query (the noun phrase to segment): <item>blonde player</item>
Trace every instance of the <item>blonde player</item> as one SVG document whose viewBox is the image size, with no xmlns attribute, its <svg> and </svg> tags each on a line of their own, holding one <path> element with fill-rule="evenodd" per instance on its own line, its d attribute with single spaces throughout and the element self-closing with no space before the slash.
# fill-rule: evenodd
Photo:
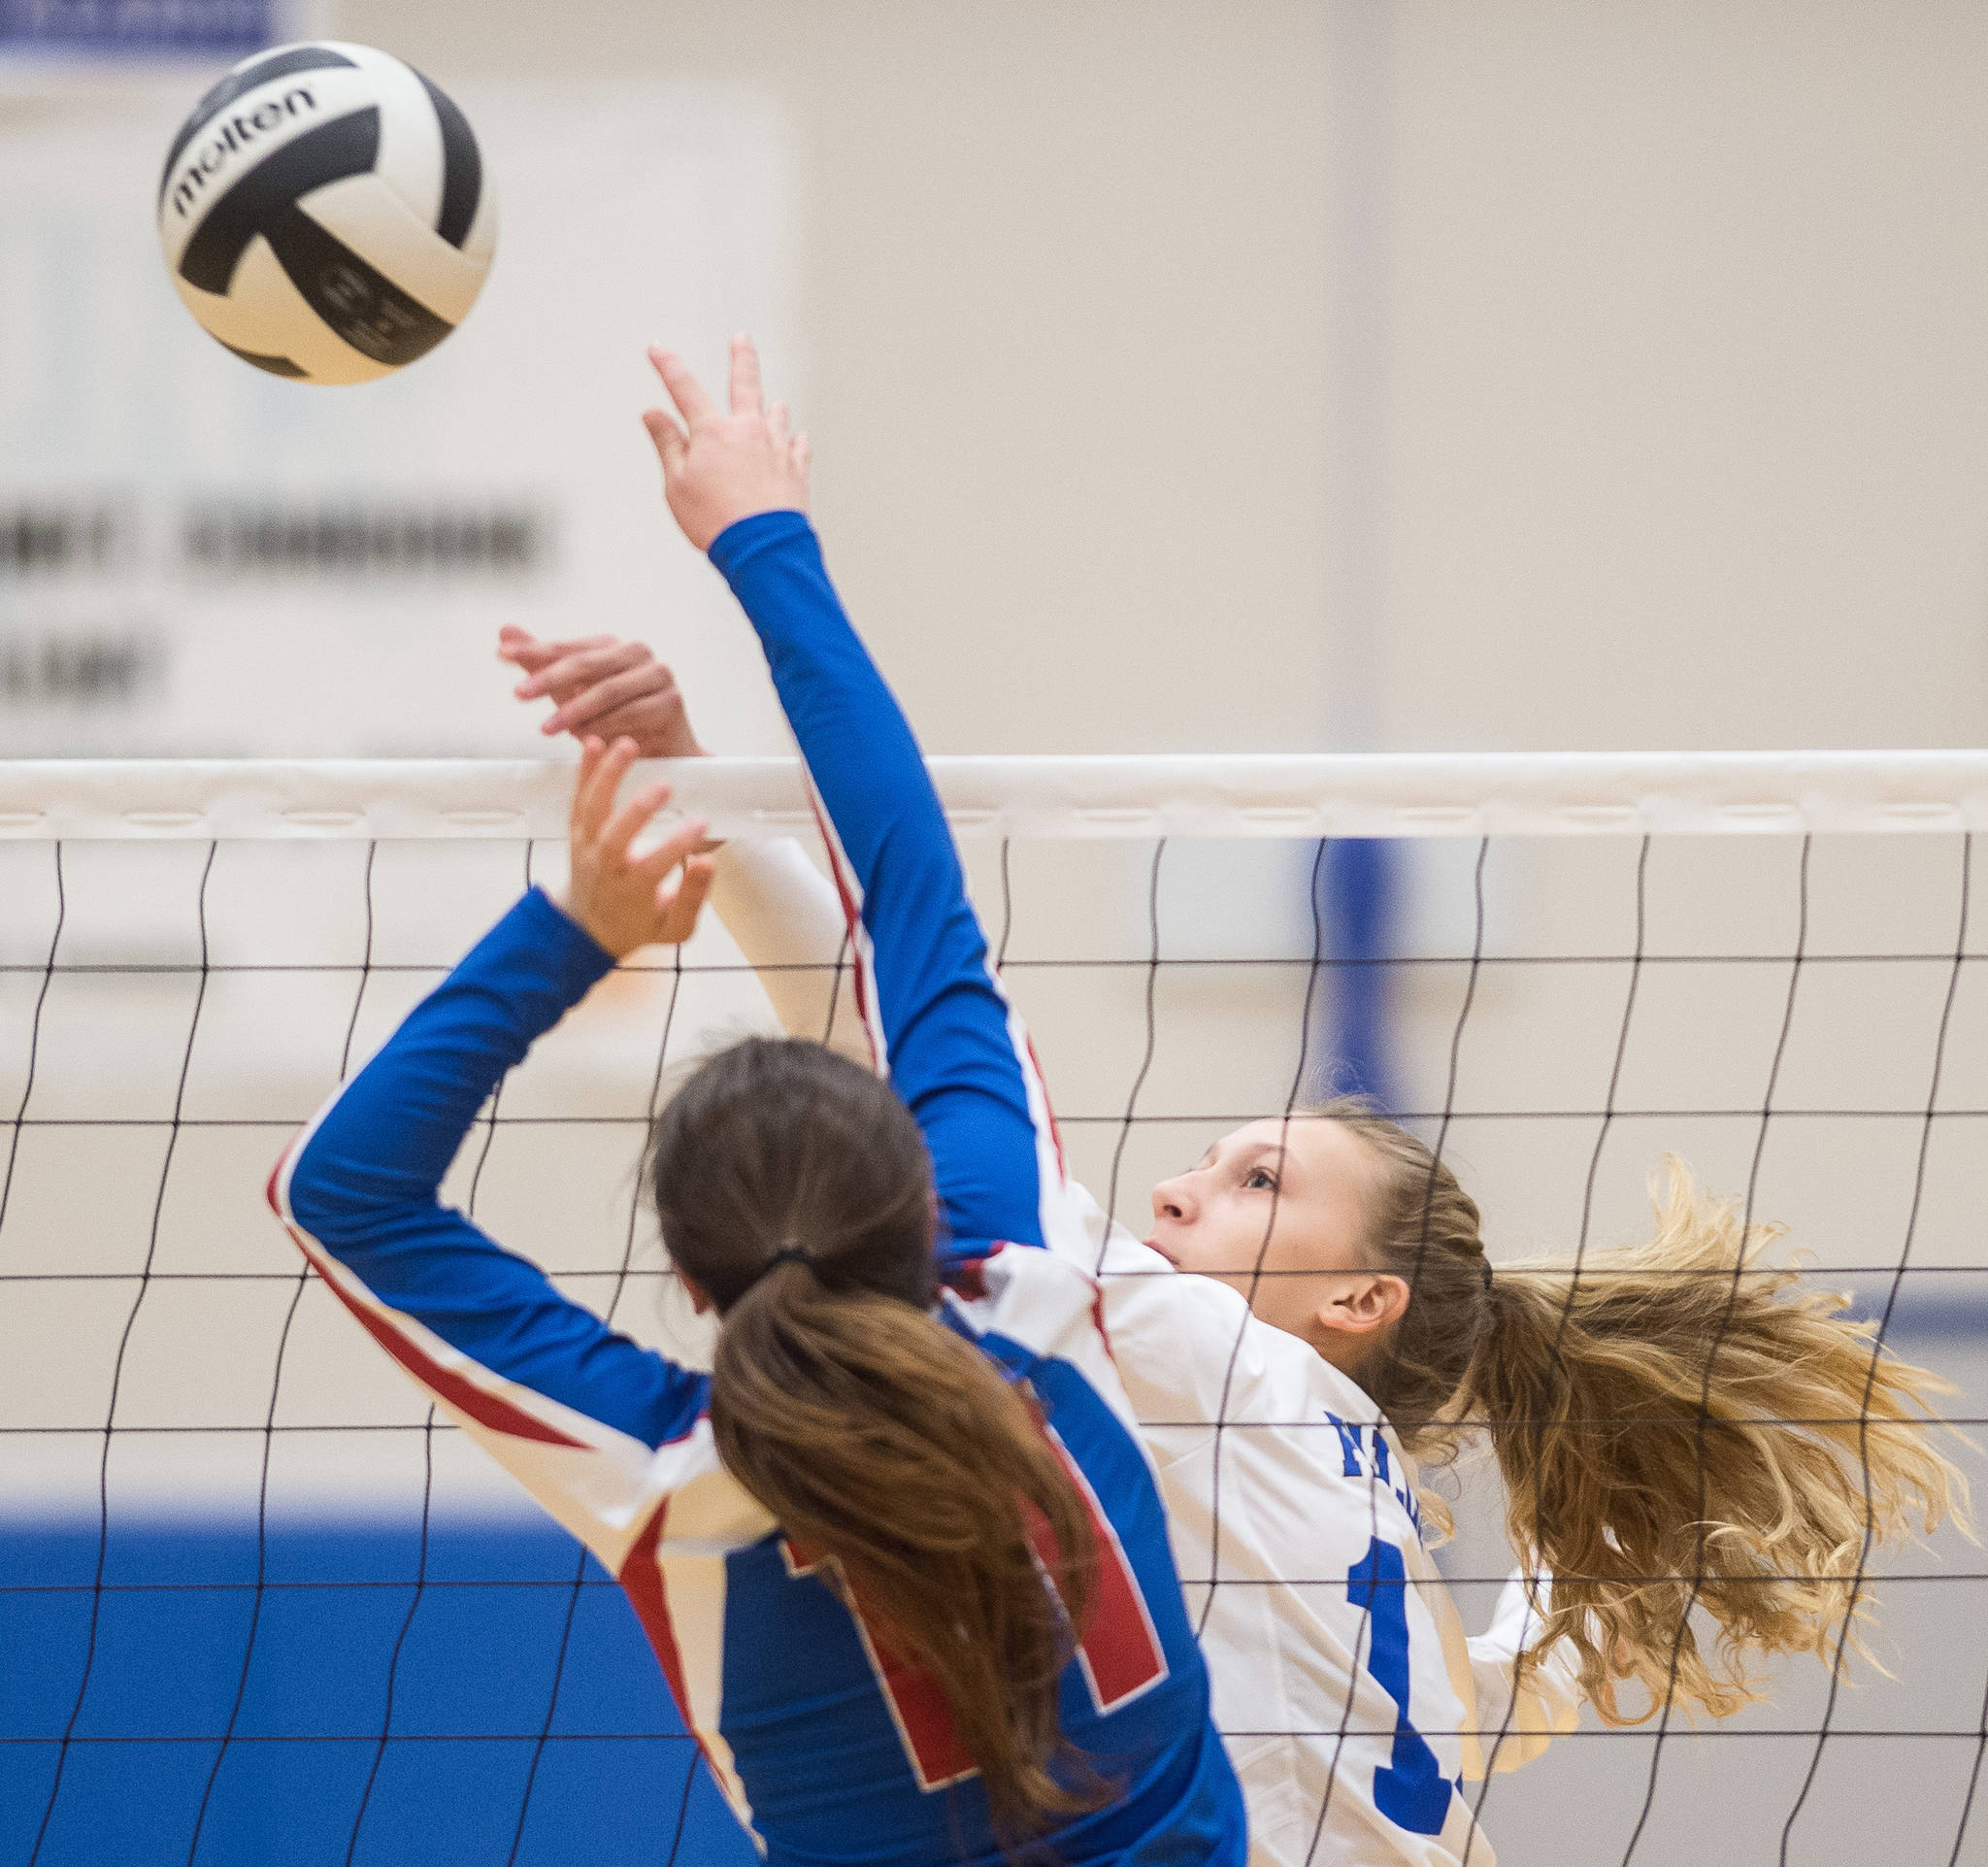
<svg viewBox="0 0 1988 1867">
<path fill-rule="evenodd" d="M 1154 1192 L 1151 1238 L 1136 1242 L 1050 1166 L 1044 1175 L 1103 1280 L 1111 1344 L 1162 1475 L 1180 1572 L 1212 1583 L 1200 1616 L 1217 1715 L 1249 1802 L 1253 1861 L 1271 1863 L 1492 1863 L 1466 1784 L 1526 1760 L 1574 1722 L 1583 1692 L 1608 1721 L 1629 1721 L 1665 1701 L 1723 1717 L 1754 1696 L 1743 1670 L 1752 1653 L 1835 1650 L 1867 1521 L 1886 1541 L 1953 1509 L 1959 1475 L 1925 1443 L 1922 1411 L 1933 1378 L 1886 1357 L 1790 1273 L 1731 1274 L 1765 1242 L 1674 1169 L 1649 1243 L 1571 1259 L 1490 1266 L 1473 1201 L 1408 1131 L 1349 1104 L 1292 1118 L 1247 1125 Z M 789 1029 L 863 1046 L 855 1020 L 831 1017 L 831 982 L 795 963 L 835 950 L 845 923 L 838 892 L 793 846 L 732 846 L 720 855 L 712 898 Z M 627 733 L 653 756 L 699 753 L 670 674 L 640 645 L 606 637 L 547 645 L 510 630 L 499 651 L 526 672 L 518 694 L 557 701 L 546 732 Z M 1487 1635 L 1469 1641 L 1426 1548 L 1416 1461 L 1448 1456 L 1470 1431 L 1488 1433 L 1508 1487 L 1509 1536 L 1537 1582 L 1508 1588 Z M 1723 1639 L 1707 1655 L 1689 1627 L 1690 1607 L 1709 1614 Z M 868 961 L 860 922 L 849 943 L 860 975 Z"/>
</svg>

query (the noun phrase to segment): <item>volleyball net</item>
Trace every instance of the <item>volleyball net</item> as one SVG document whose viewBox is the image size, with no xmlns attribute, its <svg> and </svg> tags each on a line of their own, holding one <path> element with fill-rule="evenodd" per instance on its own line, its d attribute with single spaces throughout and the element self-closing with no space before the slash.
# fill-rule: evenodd
<svg viewBox="0 0 1988 1867">
<path fill-rule="evenodd" d="M 613 1582 L 525 1506 L 304 1271 L 262 1200 L 282 1144 L 530 882 L 559 879 L 570 770 L 537 764 L 0 763 L 0 1858 L 30 1862 L 747 1860 Z M 1229 1129 L 1345 1084 L 1332 1036 L 1356 999 L 1379 1032 L 1391 1109 L 1440 1148 L 1483 1209 L 1492 1256 L 1611 1243 L 1647 1230 L 1646 1176 L 1667 1151 L 1773 1221 L 1896 1347 L 1961 1384 L 1951 1411 L 1968 1424 L 1988 1361 L 1988 919 L 1972 900 L 1988 809 L 1988 754 L 933 760 L 1003 976 L 1033 1029 L 1074 1173 L 1141 1234 L 1151 1189 Z M 1891 1676 L 1839 1691 L 1813 1662 L 1777 1677 L 1771 1701 L 1694 1738 L 1675 1722 L 1582 1730 L 1485 1794 L 1481 1819 L 1516 1859 L 1646 1860 L 1778 1858 L 1792 1834 L 1808 1859 L 1974 1858 L 1973 1789 L 1988 1739 L 1988 1572 L 1971 1547 L 1946 1538 L 1872 1572 Z M 458 1158 L 446 1194 L 630 1334 L 694 1355 L 698 1340 L 636 1189 L 635 1160 L 673 1066 L 771 1018 L 753 974 L 711 916 L 693 942 L 626 962 L 502 1085 Z M 727 837 L 814 836 L 797 768 L 783 760 L 703 760 L 678 767 L 679 803 Z M 1468 1471 L 1445 1570 L 1467 1626 L 1482 1626 L 1508 1565 L 1487 1479 Z M 1396 910 L 1350 935 L 1321 879 L 1343 840 L 1389 840 Z M 827 949 L 791 961 L 833 979 L 846 955 Z"/>
</svg>

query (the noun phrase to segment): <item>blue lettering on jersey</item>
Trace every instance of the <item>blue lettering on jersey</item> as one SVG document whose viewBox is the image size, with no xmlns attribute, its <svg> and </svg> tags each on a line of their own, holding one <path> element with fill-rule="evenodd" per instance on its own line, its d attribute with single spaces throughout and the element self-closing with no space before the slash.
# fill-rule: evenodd
<svg viewBox="0 0 1988 1867">
<path fill-rule="evenodd" d="M 1450 1783 L 1441 1776 L 1434 1751 L 1409 1721 L 1410 1670 L 1406 1601 L 1406 1568 L 1400 1549 L 1376 1539 L 1371 1540 L 1367 1555 L 1348 1572 L 1349 1601 L 1368 1612 L 1372 1633 L 1368 1670 L 1397 1705 L 1397 1721 L 1390 1765 L 1376 1770 L 1374 1783 L 1374 1802 L 1383 1816 L 1410 1833 L 1438 1835 L 1443 1827 L 1451 1792 Z"/>
<path fill-rule="evenodd" d="M 1345 1478 L 1366 1478 L 1382 1485 L 1403 1506 L 1419 1539 L 1422 1533 L 1418 1500 L 1411 1486 L 1394 1477 L 1387 1442 L 1378 1427 L 1352 1424 L 1328 1411 L 1325 1417 L 1336 1428 L 1342 1447 Z"/>
</svg>

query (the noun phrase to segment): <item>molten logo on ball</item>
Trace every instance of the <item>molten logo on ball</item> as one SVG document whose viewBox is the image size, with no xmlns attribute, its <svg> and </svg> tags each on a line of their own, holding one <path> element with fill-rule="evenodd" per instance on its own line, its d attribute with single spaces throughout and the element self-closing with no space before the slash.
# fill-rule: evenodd
<svg viewBox="0 0 1988 1867">
<path fill-rule="evenodd" d="M 270 374 L 320 383 L 355 383 L 390 373 L 429 351 L 457 326 L 475 303 L 494 252 L 497 212 L 475 134 L 457 105 L 420 74 L 385 53 L 354 45 L 312 43 L 282 48 L 242 62 L 204 97 L 176 137 L 163 167 L 156 205 L 162 250 L 177 290 L 206 330 L 233 352 Z"/>
<path fill-rule="evenodd" d="M 238 115 L 223 125 L 219 135 L 188 161 L 180 181 L 171 193 L 174 208 L 182 218 L 200 198 L 208 179 L 215 175 L 229 155 L 243 150 L 260 134 L 265 135 L 297 114 L 299 107 L 312 111 L 317 107 L 310 89 L 297 87 L 248 115 Z"/>
</svg>

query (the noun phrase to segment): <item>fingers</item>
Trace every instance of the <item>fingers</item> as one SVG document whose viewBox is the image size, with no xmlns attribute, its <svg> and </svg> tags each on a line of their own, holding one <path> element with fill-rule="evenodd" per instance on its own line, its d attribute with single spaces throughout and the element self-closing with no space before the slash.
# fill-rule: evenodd
<svg viewBox="0 0 1988 1867">
<path fill-rule="evenodd" d="M 712 881 L 712 865 L 703 853 L 709 827 L 702 819 L 680 822 L 639 858 L 631 852 L 634 839 L 669 802 L 672 790 L 663 782 L 646 785 L 614 812 L 614 792 L 637 753 L 635 742 L 623 737 L 605 747 L 599 737 L 589 735 L 584 742 L 572 817 L 569 876 L 559 905 L 616 959 L 646 944 L 681 942 L 692 932 Z"/>
<path fill-rule="evenodd" d="M 666 783 L 658 782 L 642 788 L 615 814 L 603 832 L 598 845 L 600 853 L 611 861 L 628 862 L 628 852 L 635 838 L 667 803 L 672 789 Z M 629 747 L 629 756 L 622 769 L 633 759 L 635 749 L 632 741 L 620 740 L 615 745 Z M 681 835 L 680 830 L 658 847 L 666 849 Z M 652 858 L 646 855 L 641 863 L 629 866 L 646 869 Z M 697 836 L 691 839 L 686 849 L 693 849 L 702 838 L 702 829 Z"/>
<path fill-rule="evenodd" d="M 520 698 L 550 697 L 556 709 L 541 722 L 541 734 L 597 738 L 609 747 L 623 737 L 635 740 L 640 757 L 682 757 L 702 754 L 682 694 L 669 666 L 657 660 L 646 644 L 601 636 L 566 646 L 573 651 L 542 666 L 515 689 Z"/>
<path fill-rule="evenodd" d="M 579 643 L 547 643 L 540 641 L 528 631 L 514 624 L 507 624 L 500 628 L 497 654 L 499 659 L 510 662 L 528 673 L 559 654 L 582 645 Z M 611 638 L 601 637 L 593 640 L 606 641 Z"/>
<path fill-rule="evenodd" d="M 532 699 L 547 693 L 560 700 L 590 675 L 616 671 L 650 652 L 643 643 L 623 643 L 610 634 L 565 641 L 501 649 L 499 653 L 525 672 L 527 678 L 513 690 L 519 699 Z"/>
<path fill-rule="evenodd" d="M 701 819 L 692 819 L 680 824 L 639 859 L 630 864 L 630 874 L 657 885 L 673 871 L 697 854 L 708 834 L 709 825 Z"/>
<path fill-rule="evenodd" d="M 662 944 L 681 944 L 692 933 L 712 883 L 714 865 L 709 856 L 693 855 L 684 860 L 681 876 L 674 887 L 664 886 L 657 888 L 655 940 Z"/>
<path fill-rule="evenodd" d="M 611 740 L 621 735 L 608 733 L 601 717 L 635 701 L 646 698 L 665 699 L 676 694 L 676 684 L 668 667 L 646 658 L 622 671 L 604 676 L 564 697 L 557 710 L 542 723 L 541 731 L 548 736 L 591 725 L 592 730 Z"/>
<path fill-rule="evenodd" d="M 603 833 L 619 783 L 639 750 L 631 740 L 618 740 L 605 749 L 599 739 L 589 738 L 583 747 L 580 781 L 577 784 L 570 828 L 575 844 L 605 847 Z"/>
<path fill-rule="evenodd" d="M 767 423 L 777 446 L 785 450 L 789 445 L 789 433 L 790 412 L 787 404 L 782 401 L 774 401 L 767 413 Z"/>
<path fill-rule="evenodd" d="M 573 800 L 569 812 L 569 845 L 577 851 L 587 838 L 586 823 L 587 801 L 604 750 L 600 741 L 590 738 L 582 742 L 580 762 L 576 779 Z"/>
<path fill-rule="evenodd" d="M 716 407 L 682 361 L 672 352 L 657 347 L 650 350 L 649 357 L 679 412 L 689 426 L 695 427 L 719 416 Z"/>
<path fill-rule="evenodd" d="M 536 670 L 515 689 L 521 699 L 547 694 L 563 703 L 594 682 L 641 667 L 654 668 L 668 674 L 665 665 L 656 661 L 646 644 L 637 641 L 623 641 L 612 636 L 601 636 L 551 647 L 561 651 L 549 659 L 541 659 Z"/>
<path fill-rule="evenodd" d="M 567 638 L 540 643 L 534 638 L 529 638 L 536 651 L 562 655 L 582 650 L 616 646 L 621 639 L 612 634 L 603 632 L 578 638 Z"/>
<path fill-rule="evenodd" d="M 670 786 L 660 783 L 644 788 L 615 816 L 592 858 L 623 878 L 615 885 L 646 898 L 639 904 L 646 925 L 641 926 L 640 943 L 679 943 L 690 935 L 711 883 L 712 865 L 709 857 L 698 854 L 708 836 L 708 824 L 700 818 L 682 822 L 639 859 L 628 853 L 634 838 L 671 799 Z M 674 887 L 668 884 L 669 875 L 680 868 L 683 873 Z M 628 899 L 629 910 L 637 911 L 637 900 Z"/>
<path fill-rule="evenodd" d="M 743 333 L 733 336 L 730 347 L 730 410 L 734 416 L 760 413 L 762 405 L 762 390 L 760 367 L 756 350 L 749 339 Z"/>
<path fill-rule="evenodd" d="M 680 472 L 687 450 L 687 438 L 675 419 L 665 410 L 651 409 L 644 412 L 642 418 L 655 448 L 667 483 Z"/>
<path fill-rule="evenodd" d="M 609 750 L 599 739 L 589 738 L 582 743 L 580 763 L 570 817 L 570 836 L 575 848 L 589 847 L 597 840 L 604 815 L 600 801 L 603 770 L 608 761 Z M 607 797 L 612 797 L 614 783 L 618 782 L 618 771 L 607 787 Z"/>
<path fill-rule="evenodd" d="M 666 693 L 646 694 L 591 719 L 584 730 L 608 740 L 625 737 L 635 740 L 644 757 L 675 757 L 694 755 L 687 743 L 690 738 L 682 697 L 673 685 Z"/>
<path fill-rule="evenodd" d="M 804 433 L 795 437 L 790 446 L 790 457 L 797 472 L 805 479 L 809 472 L 812 461 L 812 446 L 807 435 Z"/>
</svg>

